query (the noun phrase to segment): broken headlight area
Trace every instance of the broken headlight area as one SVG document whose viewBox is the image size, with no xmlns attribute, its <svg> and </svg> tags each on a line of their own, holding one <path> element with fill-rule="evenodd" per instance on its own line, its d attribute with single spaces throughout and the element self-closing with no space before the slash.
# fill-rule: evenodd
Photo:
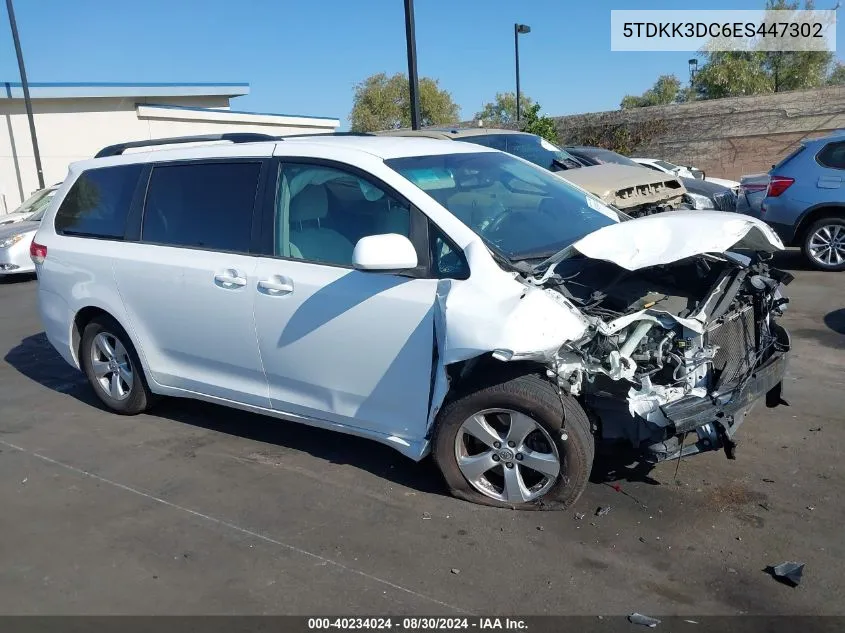
<svg viewBox="0 0 845 633">
<path fill-rule="evenodd" d="M 630 271 L 608 262 L 582 257 L 561 261 L 547 283 L 577 306 L 591 322 L 587 335 L 562 346 L 548 370 L 564 390 L 578 397 L 595 418 L 599 439 L 623 442 L 643 451 L 647 460 L 658 461 L 724 447 L 731 457 L 734 433 L 751 406 L 764 395 L 769 405 L 782 402 L 780 391 L 790 339 L 776 321 L 789 302 L 781 292 L 792 276 L 771 268 L 759 258 L 730 254 L 715 256 L 698 256 L 671 264 Z"/>
</svg>

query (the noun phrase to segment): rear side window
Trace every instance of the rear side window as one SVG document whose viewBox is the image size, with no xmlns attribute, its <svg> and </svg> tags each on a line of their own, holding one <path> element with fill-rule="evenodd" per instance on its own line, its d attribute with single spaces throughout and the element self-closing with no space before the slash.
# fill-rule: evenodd
<svg viewBox="0 0 845 633">
<path fill-rule="evenodd" d="M 153 168 L 148 187 L 143 216 L 141 241 L 166 245 L 245 253 L 249 251 L 253 211 L 261 167 L 259 162 L 238 162 L 234 163 L 206 163 L 157 166 Z"/>
<path fill-rule="evenodd" d="M 127 216 L 142 167 L 141 165 L 127 165 L 88 170 L 82 173 L 72 186 L 58 209 L 55 220 L 56 231 L 61 234 L 88 237 L 122 239 L 124 234 Z"/>
<path fill-rule="evenodd" d="M 818 162 L 824 166 L 835 169 L 845 169 L 845 142 L 837 142 L 826 145 L 822 151 L 817 156 Z"/>
</svg>

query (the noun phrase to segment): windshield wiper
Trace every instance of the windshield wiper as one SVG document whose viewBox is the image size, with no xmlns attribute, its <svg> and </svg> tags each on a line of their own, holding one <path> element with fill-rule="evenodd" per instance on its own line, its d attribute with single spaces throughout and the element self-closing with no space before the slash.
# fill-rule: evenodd
<svg viewBox="0 0 845 633">
<path fill-rule="evenodd" d="M 545 270 L 551 270 L 558 263 L 571 256 L 575 251 L 571 244 L 559 250 L 552 255 L 532 267 L 531 271 L 534 275 Z M 544 278 L 549 274 L 547 273 Z"/>
</svg>

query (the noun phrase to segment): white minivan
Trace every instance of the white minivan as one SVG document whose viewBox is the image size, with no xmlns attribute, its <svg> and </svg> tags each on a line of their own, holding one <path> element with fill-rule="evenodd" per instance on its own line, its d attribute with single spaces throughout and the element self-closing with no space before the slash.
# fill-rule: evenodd
<svg viewBox="0 0 845 633">
<path fill-rule="evenodd" d="M 755 400 L 778 405 L 790 337 L 775 320 L 787 303 L 781 289 L 791 278 L 766 262 L 783 244 L 765 224 L 753 218 L 717 212 L 672 212 L 632 220 L 583 190 L 526 161 L 492 149 L 453 141 L 361 135 L 273 138 L 249 133 L 126 143 L 101 150 L 97 158 L 72 165 L 30 246 L 38 277 L 39 308 L 48 339 L 68 362 L 83 371 L 100 399 L 116 413 L 137 414 L 152 406 L 157 395 L 195 398 L 377 440 L 418 461 L 431 452 L 452 494 L 471 501 L 523 509 L 561 508 L 574 503 L 588 482 L 596 441 L 653 462 L 721 448 L 732 458 L 735 432 Z"/>
</svg>

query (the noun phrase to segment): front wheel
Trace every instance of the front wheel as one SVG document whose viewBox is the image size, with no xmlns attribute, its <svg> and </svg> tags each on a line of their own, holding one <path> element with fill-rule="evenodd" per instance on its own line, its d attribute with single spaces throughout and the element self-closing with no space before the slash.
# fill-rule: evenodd
<svg viewBox="0 0 845 633">
<path fill-rule="evenodd" d="M 838 217 L 827 217 L 819 220 L 809 227 L 804 240 L 803 249 L 804 255 L 815 268 L 827 271 L 845 271 L 845 219 Z"/>
<path fill-rule="evenodd" d="M 523 374 L 475 388 L 448 403 L 440 413 L 434 441 L 434 458 L 453 496 L 477 503 L 515 509 L 536 510 L 564 509 L 574 503 L 586 487 L 593 461 L 594 441 L 585 412 L 572 397 L 561 393 L 546 379 L 538 374 Z"/>
</svg>

